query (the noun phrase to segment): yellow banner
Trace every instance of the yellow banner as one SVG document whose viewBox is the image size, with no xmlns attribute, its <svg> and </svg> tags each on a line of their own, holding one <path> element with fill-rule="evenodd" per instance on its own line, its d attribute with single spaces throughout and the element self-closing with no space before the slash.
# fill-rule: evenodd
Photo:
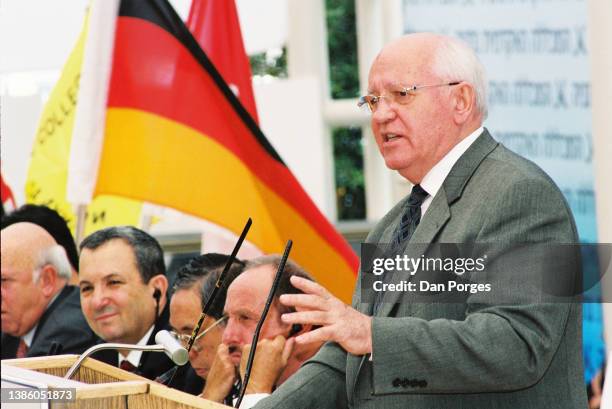
<svg viewBox="0 0 612 409">
<path fill-rule="evenodd" d="M 71 205 L 66 199 L 66 194 L 71 141 L 79 86 L 79 80 L 83 58 L 88 26 L 88 17 L 86 16 L 82 31 L 44 108 L 33 146 L 25 189 L 27 203 L 45 205 L 57 211 L 65 218 L 74 236 L 76 227 L 76 216 Z M 138 225 L 140 221 L 142 202 L 113 196 L 98 196 L 88 205 L 84 234 L 87 235 L 102 228 L 115 225 Z"/>
</svg>

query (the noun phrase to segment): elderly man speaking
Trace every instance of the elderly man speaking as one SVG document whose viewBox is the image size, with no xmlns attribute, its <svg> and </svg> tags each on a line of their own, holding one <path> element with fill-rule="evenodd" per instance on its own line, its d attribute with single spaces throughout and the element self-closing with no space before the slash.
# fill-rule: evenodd
<svg viewBox="0 0 612 409">
<path fill-rule="evenodd" d="M 281 316 L 286 324 L 320 325 L 319 329 L 297 336 L 296 345 L 313 342 L 328 341 L 322 350 L 268 398 L 260 402 L 257 408 L 523 408 L 586 408 L 581 352 L 581 307 L 579 303 L 497 302 L 494 298 L 468 293 L 464 302 L 414 303 L 411 292 L 397 292 L 365 300 L 362 284 L 367 276 L 362 268 L 351 307 L 345 305 L 320 286 L 293 276 L 291 282 L 306 294 L 281 296 L 281 302 L 298 310 Z M 518 243 L 575 243 L 577 239 L 572 215 L 559 189 L 541 169 L 497 143 L 482 125 L 487 113 L 485 73 L 471 48 L 454 38 L 428 33 L 406 35 L 384 47 L 370 68 L 367 94 L 359 102 L 371 112 L 371 124 L 379 150 L 387 166 L 415 185 L 410 195 L 398 203 L 370 232 L 366 243 L 389 243 L 399 249 L 395 254 L 405 256 L 416 243 L 431 249 L 435 243 L 499 243 L 507 249 Z M 513 296 L 530 289 L 508 272 L 522 274 L 522 268 L 545 268 L 551 259 L 532 257 L 529 264 L 520 259 L 496 266 L 503 274 L 493 277 L 509 285 Z M 412 279 L 406 271 L 397 271 L 392 281 Z"/>
</svg>

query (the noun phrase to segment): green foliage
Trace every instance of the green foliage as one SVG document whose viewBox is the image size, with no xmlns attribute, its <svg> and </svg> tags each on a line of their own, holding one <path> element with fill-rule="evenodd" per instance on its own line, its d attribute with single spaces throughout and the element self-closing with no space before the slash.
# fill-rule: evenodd
<svg viewBox="0 0 612 409">
<path fill-rule="evenodd" d="M 262 76 L 269 75 L 274 77 L 287 78 L 288 73 L 287 66 L 287 51 L 286 47 L 282 47 L 282 53 L 278 54 L 274 54 L 269 51 L 252 55 L 249 57 L 252 74 L 254 76 Z"/>
<path fill-rule="evenodd" d="M 332 98 L 336 99 L 357 97 L 359 93 L 359 88 L 355 10 L 354 0 L 326 0 L 327 14 L 327 29 L 330 70 L 330 85 Z M 363 161 L 362 133 L 360 128 L 338 128 L 333 130 L 334 162 L 337 208 L 338 220 L 344 220 L 362 219 L 366 218 Z"/>
<path fill-rule="evenodd" d="M 333 130 L 333 146 L 337 209 L 339 220 L 352 220 L 365 218 L 365 192 L 364 185 L 362 135 L 361 128 L 338 128 Z"/>
<path fill-rule="evenodd" d="M 326 14 L 327 24 L 328 45 L 330 68 L 330 76 L 331 96 L 336 99 L 357 97 L 359 93 L 359 88 L 355 10 L 354 0 L 326 0 L 327 16 Z"/>
</svg>

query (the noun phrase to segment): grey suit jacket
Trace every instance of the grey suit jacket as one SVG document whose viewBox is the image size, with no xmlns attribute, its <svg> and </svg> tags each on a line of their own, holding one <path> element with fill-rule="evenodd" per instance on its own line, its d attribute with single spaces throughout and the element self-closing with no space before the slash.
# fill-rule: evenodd
<svg viewBox="0 0 612 409">
<path fill-rule="evenodd" d="M 497 304 L 485 296 L 470 295 L 464 303 L 411 303 L 407 293 L 389 292 L 372 322 L 373 359 L 348 354 L 336 343 L 328 343 L 291 378 L 278 388 L 272 396 L 259 403 L 256 408 L 436 408 L 525 408 L 586 408 L 586 402 L 581 351 L 581 305 L 577 303 L 531 303 Z M 534 164 L 516 155 L 494 141 L 486 130 L 461 157 L 450 172 L 409 242 L 424 243 L 425 250 L 432 243 L 496 243 L 496 249 L 502 243 L 576 243 L 577 235 L 571 213 L 561 193 L 549 177 Z M 399 222 L 406 199 L 399 203 L 375 226 L 366 241 L 370 243 L 389 243 Z M 361 301 L 361 274 L 354 294 L 353 307 L 365 313 L 371 312 L 371 305 Z M 500 282 L 510 285 L 518 292 L 523 290 L 520 278 L 505 275 Z M 549 260 L 532 260 L 535 270 Z M 520 273 L 521 269 L 501 269 Z M 394 277 L 395 282 L 407 277 Z"/>
</svg>

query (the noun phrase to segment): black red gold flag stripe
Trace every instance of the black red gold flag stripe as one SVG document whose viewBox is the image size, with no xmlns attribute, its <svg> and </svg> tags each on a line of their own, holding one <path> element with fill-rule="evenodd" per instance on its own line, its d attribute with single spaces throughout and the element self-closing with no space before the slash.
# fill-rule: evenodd
<svg viewBox="0 0 612 409">
<path fill-rule="evenodd" d="M 116 27 L 115 42 L 107 106 L 106 127 L 95 194 L 113 194 L 150 202 L 177 209 L 210 221 L 238 233 L 248 216 L 255 220 L 248 239 L 266 253 L 279 253 L 288 238 L 294 241 L 292 258 L 307 270 L 321 283 L 346 302 L 350 300 L 358 264 L 357 256 L 343 238 L 320 212 L 245 109 L 234 95 L 171 6 L 164 0 L 122 0 Z"/>
</svg>

